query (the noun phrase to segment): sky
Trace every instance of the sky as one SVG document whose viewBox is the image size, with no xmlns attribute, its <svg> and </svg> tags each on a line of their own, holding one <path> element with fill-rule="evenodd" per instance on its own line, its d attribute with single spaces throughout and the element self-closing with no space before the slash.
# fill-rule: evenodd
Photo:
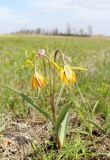
<svg viewBox="0 0 110 160">
<path fill-rule="evenodd" d="M 39 27 L 43 28 L 47 30 L 53 29 L 57 27 L 60 31 L 65 31 L 67 27 L 67 24 L 70 24 L 72 30 L 76 32 L 81 28 L 83 28 L 87 33 L 88 29 L 88 25 L 92 25 L 93 34 L 95 34 L 110 35 L 110 0 L 0 0 L 0 32 L 1 34 L 13 32 L 17 31 L 24 28 L 25 29 L 35 29 Z"/>
</svg>

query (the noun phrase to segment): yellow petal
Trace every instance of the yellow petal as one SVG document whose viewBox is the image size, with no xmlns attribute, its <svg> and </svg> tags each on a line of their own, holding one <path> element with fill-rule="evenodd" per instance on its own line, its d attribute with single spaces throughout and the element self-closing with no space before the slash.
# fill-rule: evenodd
<svg viewBox="0 0 110 160">
<path fill-rule="evenodd" d="M 37 72 L 36 71 L 32 79 L 32 87 L 33 89 L 42 88 L 45 86 L 45 82 L 44 77 Z"/>
<path fill-rule="evenodd" d="M 62 68 L 60 71 L 60 77 L 62 81 L 64 78 L 64 70 Z"/>
<path fill-rule="evenodd" d="M 43 88 L 45 84 L 45 79 L 44 81 L 43 75 L 42 77 L 39 73 L 35 73 L 35 77 L 37 81 L 39 87 L 42 88 Z"/>
<path fill-rule="evenodd" d="M 32 81 L 32 88 L 34 89 L 38 88 L 38 84 L 37 80 L 35 76 L 33 76 Z"/>
<path fill-rule="evenodd" d="M 69 82 L 70 80 L 71 82 L 72 76 L 72 72 L 71 68 L 67 65 L 65 65 L 64 68 L 65 74 Z"/>
<path fill-rule="evenodd" d="M 43 88 L 45 85 L 46 81 L 45 81 L 43 76 L 39 75 L 40 83 L 40 88 Z"/>
<path fill-rule="evenodd" d="M 78 67 L 72 67 L 70 68 L 74 70 L 86 71 L 89 70 L 84 68 Z"/>
<path fill-rule="evenodd" d="M 52 64 L 57 70 L 61 70 L 61 67 L 57 65 L 54 61 L 50 60 L 50 64 Z"/>
<path fill-rule="evenodd" d="M 69 82 L 65 74 L 64 73 L 63 81 L 66 82 L 64 83 L 68 85 L 69 83 Z"/>
<path fill-rule="evenodd" d="M 60 76 L 61 80 L 65 82 L 67 84 L 68 84 L 68 80 L 65 74 L 64 69 L 61 69 L 60 72 Z"/>
<path fill-rule="evenodd" d="M 71 83 L 74 84 L 76 82 L 77 82 L 76 74 L 73 72 L 72 73 L 72 79 Z"/>
</svg>

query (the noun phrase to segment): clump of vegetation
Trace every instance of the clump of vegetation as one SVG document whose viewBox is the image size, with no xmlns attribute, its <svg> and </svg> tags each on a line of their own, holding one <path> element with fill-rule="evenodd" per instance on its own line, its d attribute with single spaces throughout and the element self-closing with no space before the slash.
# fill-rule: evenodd
<svg viewBox="0 0 110 160">
<path fill-rule="evenodd" d="M 46 103 L 45 101 L 44 104 L 47 103 L 47 95 L 49 99 L 48 110 L 50 106 L 51 116 L 46 110 L 46 106 L 43 106 L 43 108 L 39 107 L 38 105 L 34 103 L 32 99 L 31 99 L 23 93 L 21 93 L 5 85 L 0 84 L 2 85 L 1 86 L 5 87 L 15 92 L 35 108 L 39 112 L 49 120 L 53 125 L 53 132 L 54 142 L 57 149 L 61 149 L 63 146 L 64 138 L 66 134 L 67 121 L 68 119 L 69 113 L 69 109 L 72 108 L 71 101 L 67 102 L 67 104 L 62 106 L 64 107 L 62 109 L 61 105 L 59 108 L 59 104 L 61 100 L 61 96 L 62 96 L 65 85 L 72 85 L 77 84 L 78 87 L 77 81 L 77 77 L 74 71 L 77 70 L 85 71 L 86 69 L 79 67 L 70 67 L 65 60 L 65 57 L 63 53 L 58 50 L 53 54 L 53 58 L 52 60 L 50 53 L 48 56 L 45 51 L 45 50 L 41 49 L 43 50 L 39 50 L 39 52 L 35 61 L 35 72 L 32 79 L 32 88 L 34 89 L 38 89 L 38 99 L 40 95 L 40 90 L 45 87 L 46 83 L 50 83 L 49 84 L 49 91 L 47 90 L 45 90 L 43 94 L 44 102 L 46 99 Z M 38 71 L 37 63 L 40 62 L 41 64 L 40 59 L 42 58 L 43 60 L 43 70 L 45 74 L 45 79 Z M 56 60 L 59 53 L 61 57 L 63 65 L 59 66 L 56 62 Z M 62 87 L 59 83 L 59 80 L 57 80 L 56 70 L 55 69 L 60 73 L 60 78 L 63 82 Z M 58 94 L 58 90 L 58 84 L 61 88 Z M 80 93 L 82 98 L 83 98 L 81 92 Z M 46 78 L 48 79 L 47 82 L 46 82 Z M 46 62 L 45 60 L 46 58 Z"/>
<path fill-rule="evenodd" d="M 110 62 L 109 47 L 110 43 L 109 39 L 90 38 L 50 37 L 12 36 L 8 37 L 0 37 L 0 56 L 1 60 L 0 69 L 1 74 L 0 77 L 1 84 L 6 84 L 6 86 L 13 86 L 10 89 L 16 88 L 16 94 L 5 88 L 1 88 L 1 94 L 0 92 L 1 102 L 0 100 L 1 117 L 0 130 L 1 134 L 5 135 L 4 132 L 15 131 L 15 133 L 22 132 L 20 129 L 14 129 L 14 126 L 11 126 L 11 121 L 7 120 L 7 115 L 11 113 L 13 121 L 17 123 L 22 120 L 21 124 L 34 119 L 38 119 L 39 115 L 37 111 L 33 117 L 34 108 L 35 108 L 46 117 L 45 118 L 41 117 L 40 125 L 37 124 L 36 128 L 47 125 L 47 129 L 42 129 L 41 140 L 37 144 L 34 138 L 32 138 L 31 147 L 33 152 L 25 156 L 34 159 L 38 158 L 45 159 L 105 159 L 109 159 L 110 145 L 109 146 L 110 124 L 110 98 L 109 100 L 110 93 L 109 66 Z M 36 58 L 36 50 L 43 47 L 47 51 L 41 50 L 40 51 Z M 82 68 L 77 68 L 71 66 L 76 66 L 78 65 L 89 69 L 85 72 Z M 59 50 L 55 51 L 59 46 L 67 55 L 62 54 Z M 79 72 L 76 68 L 82 70 L 84 72 Z M 33 136 L 37 134 L 35 129 Z M 35 107 L 30 110 L 30 106 Z M 48 134 L 45 137 L 44 133 Z M 64 133 L 66 129 L 67 134 Z M 31 78 L 32 80 L 32 87 L 31 84 Z M 65 138 L 65 144 L 64 141 L 64 136 Z"/>
</svg>

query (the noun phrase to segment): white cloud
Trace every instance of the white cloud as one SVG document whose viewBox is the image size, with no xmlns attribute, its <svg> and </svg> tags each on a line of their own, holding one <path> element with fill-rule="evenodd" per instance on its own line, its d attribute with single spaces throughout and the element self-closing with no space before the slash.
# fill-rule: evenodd
<svg viewBox="0 0 110 160">
<path fill-rule="evenodd" d="M 15 16 L 15 15 L 11 9 L 6 7 L 0 6 L 0 18 L 3 18 L 1 17 L 5 18 L 9 17 L 12 16 L 10 17 L 14 16 Z"/>
<path fill-rule="evenodd" d="M 5 6 L 0 6 L 0 33 L 5 32 L 9 32 L 18 30 L 22 28 L 34 28 L 41 27 L 47 29 L 57 27 L 62 30 L 65 30 L 67 22 L 72 26 L 70 27 L 79 29 L 81 27 L 85 29 L 90 23 L 93 27 L 94 33 L 110 34 L 110 29 L 109 31 L 110 25 L 109 19 L 110 15 L 110 0 L 27 0 L 26 6 L 22 6 L 22 11 L 18 7 L 16 10 L 13 6 L 13 8 L 9 8 Z M 22 5 L 22 1 L 21 4 Z"/>
<path fill-rule="evenodd" d="M 35 0 L 28 0 L 28 4 L 30 7 L 34 12 L 33 17 L 34 15 L 38 15 L 39 18 L 40 16 L 40 23 L 44 25 L 42 26 L 46 26 L 45 24 L 49 22 L 51 23 L 51 26 L 56 26 L 64 30 L 67 23 L 68 21 L 72 27 L 73 28 L 77 28 L 77 29 L 81 28 L 81 27 L 85 29 L 90 23 L 93 27 L 94 33 L 110 34 L 109 27 L 110 29 L 110 24 L 109 20 L 110 14 L 110 0 L 39 0 L 41 1 Z M 44 23 L 43 21 L 44 19 Z"/>
<path fill-rule="evenodd" d="M 17 21 L 17 24 L 20 25 L 30 25 L 31 23 L 31 21 L 26 19 L 21 19 Z"/>
<path fill-rule="evenodd" d="M 27 26 L 28 24 L 29 26 L 30 21 L 31 20 L 29 20 L 25 17 L 22 15 L 20 15 L 16 12 L 10 8 L 2 6 L 0 6 L 0 33 L 8 33 L 19 30 L 20 29 Z"/>
<path fill-rule="evenodd" d="M 66 10 L 70 8 L 70 6 L 66 3 L 70 0 L 66 1 L 68 0 L 40 0 L 40 4 L 38 0 L 29 0 L 28 2 L 31 7 L 36 8 L 40 8 L 40 10 L 44 11 L 48 11 L 48 12 L 53 11 L 57 11 L 60 10 L 58 11 L 65 10 Z"/>
<path fill-rule="evenodd" d="M 94 10 L 97 9 L 97 10 L 101 9 L 105 10 L 110 8 L 110 1 L 108 0 L 69 0 L 71 1 L 67 1 L 66 4 L 72 8 L 74 8 L 74 6 L 78 6 L 85 9 L 85 8 Z"/>
<path fill-rule="evenodd" d="M 28 3 L 31 7 L 36 8 L 45 9 L 43 10 L 47 9 L 49 11 L 62 10 L 73 9 L 77 7 L 78 9 L 78 7 L 80 8 L 95 9 L 99 9 L 97 10 L 102 9 L 104 10 L 108 9 L 109 11 L 110 7 L 110 0 L 39 0 L 41 1 L 35 0 L 28 0 Z"/>
</svg>

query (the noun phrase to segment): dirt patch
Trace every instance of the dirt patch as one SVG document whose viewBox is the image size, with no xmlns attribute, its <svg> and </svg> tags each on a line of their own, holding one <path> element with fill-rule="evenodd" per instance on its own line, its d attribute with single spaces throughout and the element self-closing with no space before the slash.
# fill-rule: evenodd
<svg viewBox="0 0 110 160">
<path fill-rule="evenodd" d="M 0 140 L 1 141 L 0 148 L 0 159 L 7 160 L 22 160 L 26 159 L 27 155 L 31 154 L 33 151 L 32 144 L 36 145 L 40 147 L 44 139 L 48 139 L 49 137 L 48 131 L 49 129 L 49 123 L 44 120 L 43 117 L 38 116 L 34 116 L 30 118 L 23 120 L 25 119 L 18 119 L 12 120 L 11 114 L 7 114 L 9 115 L 5 116 L 5 122 L 6 126 L 4 132 L 2 132 Z"/>
<path fill-rule="evenodd" d="M 50 136 L 52 132 L 52 124 L 44 119 L 44 118 L 40 116 L 33 113 L 30 117 L 24 119 L 16 118 L 12 118 L 12 113 L 7 113 L 9 114 L 4 114 L 3 117 L 5 117 L 3 121 L 4 121 L 6 125 L 4 131 L 1 132 L 0 139 L 0 159 L 3 160 L 32 160 L 33 153 L 37 160 L 42 160 L 42 151 L 40 154 L 39 149 L 44 149 L 43 150 L 47 155 L 49 150 L 46 146 L 46 141 L 50 141 L 48 140 L 53 137 Z M 110 154 L 110 136 L 109 134 L 105 134 L 100 130 L 95 128 L 92 133 L 92 138 L 90 135 L 82 134 L 81 135 L 81 141 L 85 144 L 86 144 L 88 150 L 87 152 L 93 156 L 88 159 L 93 160 L 109 160 L 108 156 L 106 156 Z M 75 128 L 77 129 L 80 125 L 80 121 L 77 116 L 74 115 L 73 117 L 70 117 L 70 121 L 69 126 L 73 126 L 69 128 L 71 129 L 70 130 L 67 135 L 67 141 L 72 141 L 75 139 L 73 138 L 77 133 L 75 132 Z M 34 153 L 36 149 L 35 147 L 39 148 L 36 153 Z M 51 150 L 51 148 L 49 145 L 50 149 Z M 82 159 L 83 160 L 83 156 Z"/>
</svg>

